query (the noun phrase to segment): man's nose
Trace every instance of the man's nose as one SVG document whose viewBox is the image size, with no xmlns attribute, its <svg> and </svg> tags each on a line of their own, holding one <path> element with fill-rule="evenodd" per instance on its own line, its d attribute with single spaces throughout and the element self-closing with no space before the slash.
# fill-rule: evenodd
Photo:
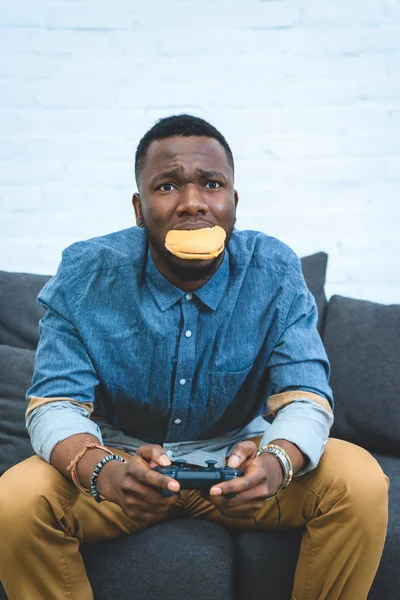
<svg viewBox="0 0 400 600">
<path fill-rule="evenodd" d="M 182 187 L 179 197 L 179 204 L 176 211 L 180 214 L 188 214 L 192 215 L 200 212 L 204 215 L 208 210 L 208 206 L 205 200 L 201 191 L 197 185 L 193 184 L 189 184 Z"/>
</svg>

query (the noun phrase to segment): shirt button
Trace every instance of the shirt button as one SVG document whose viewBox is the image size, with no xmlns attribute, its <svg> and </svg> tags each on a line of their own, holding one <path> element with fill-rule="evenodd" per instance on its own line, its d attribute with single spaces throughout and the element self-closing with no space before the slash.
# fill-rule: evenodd
<svg viewBox="0 0 400 600">
<path fill-rule="evenodd" d="M 192 334 L 191 330 L 187 330 L 185 333 L 185 336 L 188 338 L 190 338 Z"/>
<path fill-rule="evenodd" d="M 189 301 L 193 298 L 193 295 L 189 293 L 189 294 L 186 295 L 186 299 Z"/>
<path fill-rule="evenodd" d="M 186 383 L 186 378 L 185 380 L 184 378 L 180 380 L 179 383 L 181 386 L 185 385 Z"/>
<path fill-rule="evenodd" d="M 174 423 L 177 425 L 181 424 L 182 420 L 181 422 L 181 419 L 178 418 L 174 420 Z"/>
</svg>

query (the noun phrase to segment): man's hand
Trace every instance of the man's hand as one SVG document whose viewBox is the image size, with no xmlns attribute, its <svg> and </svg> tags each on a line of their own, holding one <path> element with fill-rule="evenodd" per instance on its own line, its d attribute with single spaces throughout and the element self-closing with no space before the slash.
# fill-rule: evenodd
<svg viewBox="0 0 400 600">
<path fill-rule="evenodd" d="M 232 518 L 252 518 L 262 506 L 266 499 L 277 492 L 283 481 L 283 473 L 278 459 L 270 454 L 263 454 L 257 457 L 257 446 L 253 441 L 247 440 L 237 444 L 228 460 L 228 466 L 244 470 L 244 475 L 233 480 L 217 484 L 210 489 L 209 499 L 219 510 L 224 516 Z M 232 493 L 237 495 L 233 498 L 228 500 L 225 496 Z"/>
<path fill-rule="evenodd" d="M 138 449 L 137 453 L 125 464 L 118 461 L 109 461 L 100 472 L 97 482 L 98 492 L 107 499 L 118 504 L 124 511 L 127 516 L 144 524 L 163 520 L 168 514 L 172 505 L 177 501 L 180 484 L 172 478 L 152 470 L 156 466 L 167 466 L 172 463 L 160 445 L 144 445 Z M 174 492 L 172 496 L 165 499 L 156 488 L 160 488 Z"/>
</svg>

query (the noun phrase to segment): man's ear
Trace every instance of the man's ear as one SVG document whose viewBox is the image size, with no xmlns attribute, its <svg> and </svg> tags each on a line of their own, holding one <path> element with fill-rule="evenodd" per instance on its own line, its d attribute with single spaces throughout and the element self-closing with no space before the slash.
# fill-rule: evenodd
<svg viewBox="0 0 400 600">
<path fill-rule="evenodd" d="M 132 199 L 132 204 L 134 209 L 136 220 L 137 225 L 140 227 L 144 226 L 143 225 L 143 219 L 141 207 L 141 201 L 140 194 L 138 193 L 134 193 Z"/>
<path fill-rule="evenodd" d="M 235 189 L 234 192 L 234 197 L 235 208 L 236 210 L 237 206 L 239 200 L 239 196 L 237 191 Z"/>
</svg>

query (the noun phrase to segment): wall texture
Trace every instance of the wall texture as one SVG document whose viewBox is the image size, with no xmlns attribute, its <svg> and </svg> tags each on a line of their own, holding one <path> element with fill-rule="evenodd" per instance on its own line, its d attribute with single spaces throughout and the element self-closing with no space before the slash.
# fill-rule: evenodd
<svg viewBox="0 0 400 600">
<path fill-rule="evenodd" d="M 63 248 L 74 241 L 130 226 L 134 222 L 130 201 L 134 187 L 133 154 L 141 135 L 161 116 L 186 111 L 205 117 L 223 131 L 235 154 L 240 203 L 237 227 L 258 229 L 282 239 L 302 255 L 322 249 L 330 254 L 327 291 L 385 302 L 400 302 L 400 0 L 64 0 L 1 0 L 0 15 L 0 269 L 54 273 Z"/>
</svg>

